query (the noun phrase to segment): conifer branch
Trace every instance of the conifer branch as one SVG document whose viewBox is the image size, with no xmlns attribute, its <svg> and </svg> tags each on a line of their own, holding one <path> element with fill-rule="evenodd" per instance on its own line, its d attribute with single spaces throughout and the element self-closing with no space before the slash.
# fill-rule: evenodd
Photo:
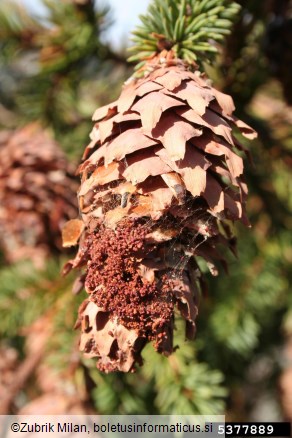
<svg viewBox="0 0 292 438">
<path fill-rule="evenodd" d="M 141 24 L 133 33 L 132 40 L 135 44 L 129 49 L 133 54 L 127 61 L 139 63 L 139 68 L 145 63 L 147 59 L 159 54 L 164 50 L 173 50 L 175 57 L 183 60 L 190 65 L 196 63 L 200 64 L 204 61 L 211 62 L 218 51 L 215 44 L 220 43 L 230 33 L 233 21 L 240 8 L 238 4 L 229 0 L 153 0 L 148 9 L 146 14 L 140 16 Z"/>
</svg>

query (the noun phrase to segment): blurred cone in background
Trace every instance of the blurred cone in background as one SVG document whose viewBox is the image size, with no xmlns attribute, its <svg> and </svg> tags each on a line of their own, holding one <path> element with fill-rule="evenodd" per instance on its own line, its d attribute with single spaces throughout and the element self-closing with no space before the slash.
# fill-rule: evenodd
<svg viewBox="0 0 292 438">
<path fill-rule="evenodd" d="M 0 245 L 6 259 L 10 263 L 26 258 L 31 258 L 38 267 L 42 266 L 45 258 L 52 252 L 58 252 L 60 248 L 60 242 L 61 228 L 65 221 L 76 215 L 76 203 L 74 197 L 74 192 L 76 185 L 72 170 L 63 154 L 56 143 L 46 134 L 38 124 L 31 124 L 14 132 L 6 131 L 0 133 Z"/>
</svg>

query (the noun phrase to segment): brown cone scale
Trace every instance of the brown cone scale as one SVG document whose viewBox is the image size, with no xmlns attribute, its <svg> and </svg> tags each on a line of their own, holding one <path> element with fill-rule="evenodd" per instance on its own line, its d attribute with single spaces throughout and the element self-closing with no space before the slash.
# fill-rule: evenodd
<svg viewBox="0 0 292 438">
<path fill-rule="evenodd" d="M 240 221 L 248 226 L 245 210 L 247 188 L 243 178 L 243 160 L 238 152 L 245 150 L 233 134 L 238 130 L 250 140 L 256 136 L 254 130 L 233 116 L 234 107 L 232 98 L 214 89 L 198 71 L 191 72 L 182 61 L 173 59 L 168 55 L 167 59 L 162 56 L 153 58 L 146 66 L 143 78 L 129 80 L 117 101 L 96 110 L 93 119 L 95 124 L 79 170 L 81 182 L 78 198 L 84 228 L 75 259 L 68 262 L 64 269 L 65 273 L 74 268 L 86 267 L 85 288 L 90 297 L 80 308 L 78 322 L 82 332 L 80 348 L 89 356 L 98 358 L 98 367 L 104 371 L 133 371 L 136 363 L 141 363 L 141 350 L 146 342 L 153 341 L 156 350 L 167 355 L 173 351 L 174 308 L 177 308 L 186 322 L 186 337 L 194 337 L 199 292 L 203 279 L 195 256 L 204 258 L 212 274 L 217 275 L 216 261 L 227 267 L 218 248 L 223 245 L 234 251 L 235 242 L 228 225 L 228 221 Z"/>
</svg>

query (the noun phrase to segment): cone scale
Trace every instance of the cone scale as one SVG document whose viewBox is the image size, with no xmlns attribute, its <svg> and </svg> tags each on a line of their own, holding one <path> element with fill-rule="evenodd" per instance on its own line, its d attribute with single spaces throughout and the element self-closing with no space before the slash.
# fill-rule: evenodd
<svg viewBox="0 0 292 438">
<path fill-rule="evenodd" d="M 204 258 L 213 276 L 218 274 L 217 263 L 226 264 L 219 247 L 225 246 L 235 253 L 235 241 L 229 226 L 235 220 L 249 226 L 245 211 L 247 189 L 243 176 L 242 151 L 246 152 L 234 134 L 238 132 L 251 139 L 256 135 L 252 129 L 233 115 L 234 107 L 232 98 L 214 89 L 195 64 L 178 58 L 173 50 L 162 50 L 148 58 L 138 72 L 124 84 L 121 94 L 115 102 L 96 110 L 93 119 L 95 123 L 79 169 L 81 181 L 78 197 L 81 215 L 78 224 L 69 222 L 66 227 L 72 245 L 79 241 L 79 249 L 75 259 L 69 261 L 64 268 L 65 274 L 73 268 L 82 268 L 86 271 L 77 281 L 75 289 L 81 289 L 84 284 L 88 297 L 80 307 L 76 326 L 81 328 L 80 348 L 87 357 L 97 357 L 97 368 L 103 371 L 134 371 L 137 364 L 142 365 L 141 352 L 145 344 L 151 341 L 158 352 L 167 355 L 173 352 L 174 315 L 177 309 L 186 322 L 186 338 L 194 338 L 200 291 L 204 288 L 204 280 L 198 264 L 198 257 Z"/>
</svg>

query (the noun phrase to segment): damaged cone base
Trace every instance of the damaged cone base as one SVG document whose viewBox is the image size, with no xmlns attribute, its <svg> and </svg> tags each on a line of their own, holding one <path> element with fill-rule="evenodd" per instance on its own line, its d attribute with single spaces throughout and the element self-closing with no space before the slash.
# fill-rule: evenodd
<svg viewBox="0 0 292 438">
<path fill-rule="evenodd" d="M 197 294 L 195 285 L 192 287 L 188 278 L 183 279 L 183 274 L 174 275 L 174 259 L 170 257 L 170 250 L 168 242 L 158 240 L 158 230 L 151 232 L 155 225 L 144 220 L 128 218 L 121 221 L 114 230 L 101 225 L 97 232 L 90 232 L 82 246 L 82 252 L 88 254 L 87 273 L 85 283 L 85 287 L 91 298 L 85 301 L 79 311 L 79 319 L 77 325 L 82 327 L 81 347 L 88 357 L 101 357 L 97 367 L 104 371 L 131 371 L 135 362 L 142 364 L 140 352 L 147 341 L 154 341 L 156 350 L 168 355 L 172 350 L 174 304 L 180 302 L 181 311 L 189 323 L 187 336 L 191 338 L 194 332 L 194 318 L 197 312 L 195 301 Z M 153 242 L 156 235 L 156 243 Z"/>
<path fill-rule="evenodd" d="M 98 367 L 104 371 L 133 371 L 136 363 L 141 364 L 141 351 L 146 342 L 153 341 L 158 352 L 168 355 L 173 351 L 174 310 L 176 306 L 186 321 L 186 336 L 191 339 L 194 335 L 199 290 L 204 284 L 195 256 L 204 257 L 213 275 L 217 275 L 216 260 L 226 268 L 224 259 L 218 250 L 219 244 L 228 247 L 234 252 L 235 242 L 228 225 L 228 221 L 239 221 L 248 226 L 245 210 L 247 188 L 243 178 L 243 161 L 238 151 L 247 152 L 233 134 L 236 129 L 251 140 L 256 134 L 250 127 L 233 116 L 234 107 L 232 98 L 214 89 L 198 71 L 192 72 L 184 62 L 173 58 L 172 52 L 164 52 L 148 61 L 142 71 L 143 75 L 140 79 L 132 78 L 125 85 L 118 100 L 97 110 L 93 117 L 95 124 L 79 170 L 82 177 L 80 189 L 78 193 L 81 221 L 67 224 L 67 233 L 71 239 L 69 243 L 64 239 L 65 247 L 79 242 L 79 250 L 75 258 L 65 265 L 64 274 L 75 268 L 86 267 L 86 273 L 77 280 L 76 292 L 82 288 L 83 281 L 89 297 L 80 308 L 77 326 L 81 326 L 81 349 L 88 357 L 98 357 Z"/>
</svg>

